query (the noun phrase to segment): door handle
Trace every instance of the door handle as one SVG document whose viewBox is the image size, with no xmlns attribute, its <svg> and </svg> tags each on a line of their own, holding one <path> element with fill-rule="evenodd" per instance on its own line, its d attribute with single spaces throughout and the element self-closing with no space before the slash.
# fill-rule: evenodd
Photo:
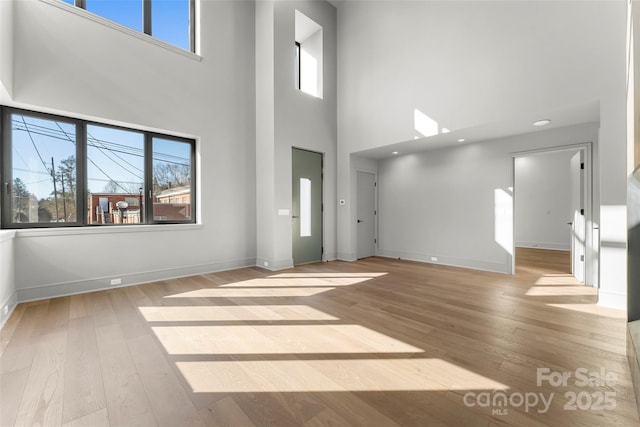
<svg viewBox="0 0 640 427">
<path fill-rule="evenodd" d="M 293 214 L 292 219 L 296 219 L 300 217 L 295 215 L 294 215 Z"/>
<path fill-rule="evenodd" d="M 573 225 L 573 222 L 568 222 L 567 225 Z"/>
<path fill-rule="evenodd" d="M 359 219 L 358 218 L 357 223 L 360 223 L 365 222 L 363 221 Z"/>
</svg>

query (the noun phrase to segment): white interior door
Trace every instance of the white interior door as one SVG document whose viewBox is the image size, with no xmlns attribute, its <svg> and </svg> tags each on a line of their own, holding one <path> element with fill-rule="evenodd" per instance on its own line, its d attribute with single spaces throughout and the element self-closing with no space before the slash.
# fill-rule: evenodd
<svg viewBox="0 0 640 427">
<path fill-rule="evenodd" d="M 376 237 L 375 233 L 376 229 L 376 204 L 375 200 L 376 190 L 376 177 L 373 173 L 357 171 L 357 205 L 356 209 L 357 221 L 357 240 L 358 244 L 357 251 L 357 258 L 359 259 L 374 256 L 375 254 Z"/>
<path fill-rule="evenodd" d="M 571 245 L 572 273 L 578 281 L 585 283 L 585 258 L 586 236 L 585 205 L 585 188 L 584 151 L 580 150 L 570 159 L 571 185 L 571 217 L 570 221 L 571 229 Z"/>
</svg>

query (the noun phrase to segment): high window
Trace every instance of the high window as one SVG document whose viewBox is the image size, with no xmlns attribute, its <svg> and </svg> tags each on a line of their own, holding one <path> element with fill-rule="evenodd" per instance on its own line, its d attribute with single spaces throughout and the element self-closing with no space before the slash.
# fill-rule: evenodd
<svg viewBox="0 0 640 427">
<path fill-rule="evenodd" d="M 195 0 L 60 0 L 120 24 L 186 50 L 195 52 L 195 33 L 194 28 Z"/>
<path fill-rule="evenodd" d="M 323 98 L 323 30 L 321 26 L 302 13 L 297 10 L 295 12 L 295 39 L 294 44 L 295 82 L 296 88 L 313 96 L 319 98 Z"/>
<path fill-rule="evenodd" d="M 13 228 L 179 223 L 195 223 L 194 208 L 195 144 L 193 140 L 15 109 L 2 108 L 2 228 Z"/>
</svg>

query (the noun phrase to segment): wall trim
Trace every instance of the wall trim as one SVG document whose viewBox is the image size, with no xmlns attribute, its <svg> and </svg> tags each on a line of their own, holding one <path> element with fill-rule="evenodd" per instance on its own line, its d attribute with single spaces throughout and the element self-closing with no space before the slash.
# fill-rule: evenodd
<svg viewBox="0 0 640 427">
<path fill-rule="evenodd" d="M 0 230 L 0 242 L 8 241 L 9 240 L 14 239 L 16 235 L 16 231 L 14 230 Z"/>
<path fill-rule="evenodd" d="M 293 259 L 278 260 L 276 261 L 259 258 L 255 262 L 255 266 L 268 270 L 273 271 L 277 271 L 295 267 L 294 266 Z M 265 266 L 264 262 L 268 262 L 268 266 Z"/>
<path fill-rule="evenodd" d="M 353 262 L 357 261 L 357 255 L 354 253 L 344 253 L 338 252 L 337 255 L 337 260 L 348 262 Z"/>
<path fill-rule="evenodd" d="M 612 308 L 624 310 L 626 311 L 627 307 L 627 298 L 626 294 L 604 291 L 600 288 L 598 291 L 598 300 L 597 305 Z"/>
<path fill-rule="evenodd" d="M 380 249 L 376 251 L 376 256 L 421 262 L 430 264 L 445 265 L 455 267 L 477 270 L 499 273 L 506 274 L 510 274 L 509 270 L 509 266 L 507 262 L 501 264 L 478 260 L 463 259 L 451 257 L 447 257 L 438 255 L 438 261 L 436 262 L 431 261 L 431 255 L 427 255 L 419 253 L 414 253 L 408 252 L 384 250 Z"/>
<path fill-rule="evenodd" d="M 97 278 L 29 287 L 17 290 L 17 302 L 26 302 L 45 299 L 92 292 L 122 287 L 137 285 L 159 281 L 236 269 L 255 266 L 256 262 L 255 258 L 223 261 L 214 263 L 172 268 L 121 275 L 122 285 L 110 286 L 111 276 L 107 278 Z"/>
<path fill-rule="evenodd" d="M 528 248 L 537 249 L 555 250 L 562 251 L 570 251 L 571 249 L 570 244 L 564 244 L 545 242 L 532 242 L 516 241 L 516 247 Z"/>
<path fill-rule="evenodd" d="M 17 291 L 14 291 L 12 295 L 11 295 L 4 301 L 0 307 L 0 329 L 3 328 L 15 309 L 18 303 L 17 296 Z M 5 306 L 9 308 L 6 315 L 5 315 L 3 310 Z"/>
</svg>

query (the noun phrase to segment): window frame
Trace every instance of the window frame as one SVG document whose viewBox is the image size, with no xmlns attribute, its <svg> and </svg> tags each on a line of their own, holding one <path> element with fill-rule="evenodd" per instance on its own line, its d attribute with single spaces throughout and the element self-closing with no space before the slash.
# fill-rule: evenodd
<svg viewBox="0 0 640 427">
<path fill-rule="evenodd" d="M 301 68 L 301 42 L 295 41 L 294 55 L 295 69 L 295 73 L 294 82 L 296 89 L 301 90 L 301 81 L 302 77 Z"/>
<path fill-rule="evenodd" d="M 196 189 L 195 184 L 196 178 L 195 160 L 196 156 L 195 145 L 195 141 L 191 139 L 167 135 L 154 132 L 145 132 L 145 193 L 144 197 L 145 205 L 144 215 L 146 223 L 153 224 L 186 224 L 195 223 L 195 218 L 196 208 L 195 199 Z M 153 213 L 153 205 L 152 201 L 153 197 L 153 139 L 156 138 L 190 144 L 190 195 L 191 199 L 190 204 L 190 213 L 191 219 L 187 220 L 155 220 Z"/>
<path fill-rule="evenodd" d="M 0 218 L 0 229 L 84 228 L 91 227 L 103 228 L 171 224 L 196 224 L 197 203 L 196 182 L 196 139 L 116 125 L 17 108 L 4 106 L 0 106 L 0 150 L 2 157 L 0 164 L 1 193 L 0 200 L 1 213 Z M 77 218 L 76 222 L 24 223 L 12 222 L 13 209 L 11 199 L 13 181 L 13 143 L 11 118 L 14 114 L 76 125 L 76 206 Z M 144 208 L 140 207 L 143 222 L 130 224 L 92 224 L 87 217 L 87 211 L 89 203 L 87 156 L 87 129 L 91 125 L 144 134 L 144 167 L 143 200 Z M 182 220 L 155 220 L 153 216 L 153 164 L 152 145 L 154 137 L 189 144 L 190 148 L 190 219 Z"/>
<path fill-rule="evenodd" d="M 153 1 L 162 1 L 160 0 L 140 0 L 142 8 L 142 32 L 129 27 L 132 31 L 140 32 L 146 34 L 155 39 L 181 49 L 181 47 L 173 44 L 164 40 L 158 39 L 153 36 L 152 25 L 152 5 Z M 188 37 L 189 41 L 189 52 L 196 54 L 196 25 L 195 8 L 196 10 L 195 0 L 186 0 L 189 5 L 189 33 Z M 73 6 L 84 10 L 90 13 L 86 8 L 86 0 L 74 0 L 74 4 Z M 111 22 L 114 22 L 120 25 L 124 25 L 103 16 L 97 15 Z"/>
</svg>

